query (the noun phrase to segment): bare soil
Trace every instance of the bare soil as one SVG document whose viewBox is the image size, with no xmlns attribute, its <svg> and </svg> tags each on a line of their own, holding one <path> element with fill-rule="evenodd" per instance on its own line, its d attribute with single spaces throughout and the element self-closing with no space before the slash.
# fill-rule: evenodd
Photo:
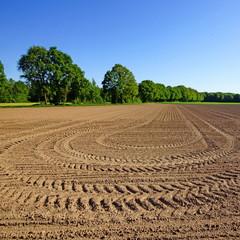
<svg viewBox="0 0 240 240">
<path fill-rule="evenodd" d="M 239 199 L 240 153 L 240 105 L 176 105 L 146 104 L 144 105 L 81 107 L 0 109 L 0 239 L 163 239 L 240 239 L 240 203 Z"/>
</svg>

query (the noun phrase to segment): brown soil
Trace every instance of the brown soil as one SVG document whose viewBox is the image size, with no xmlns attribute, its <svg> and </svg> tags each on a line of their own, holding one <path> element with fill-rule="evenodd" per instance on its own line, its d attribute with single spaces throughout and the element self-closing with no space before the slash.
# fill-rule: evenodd
<svg viewBox="0 0 240 240">
<path fill-rule="evenodd" d="M 86 107 L 30 108 L 0 109 L 0 239 L 168 239 L 240 239 L 240 210 L 239 197 L 240 187 L 239 183 L 240 169 L 240 105 L 176 105 L 147 104 L 143 105 Z"/>
</svg>

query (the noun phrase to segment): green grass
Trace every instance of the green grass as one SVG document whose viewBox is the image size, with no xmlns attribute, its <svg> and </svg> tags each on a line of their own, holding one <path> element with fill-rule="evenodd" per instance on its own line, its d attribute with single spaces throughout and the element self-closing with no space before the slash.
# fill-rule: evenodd
<svg viewBox="0 0 240 240">
<path fill-rule="evenodd" d="M 30 102 L 28 103 L 0 103 L 0 108 L 9 108 L 28 107 L 63 107 L 72 106 L 70 107 L 79 106 L 103 106 L 120 105 L 124 105 L 141 104 L 145 104 L 143 103 L 132 103 L 116 104 L 108 103 L 110 102 L 99 104 L 94 104 L 88 103 L 76 104 L 70 103 L 70 102 L 58 105 L 54 105 L 50 104 L 46 105 L 41 103 L 34 102 Z M 204 105 L 240 105 L 240 103 L 236 103 L 218 102 L 161 102 L 157 104 L 185 104 Z"/>
<path fill-rule="evenodd" d="M 57 107 L 74 106 L 95 106 L 106 105 L 110 105 L 110 103 L 108 104 L 109 103 L 103 104 L 78 104 L 66 103 L 58 105 L 48 104 L 46 105 L 42 103 L 36 103 L 38 102 L 32 103 L 32 102 L 30 103 L 0 103 L 0 108 L 7 108 L 24 107 Z"/>
<path fill-rule="evenodd" d="M 48 104 L 46 105 L 42 103 L 38 103 L 34 102 L 36 103 L 0 103 L 0 108 L 12 108 L 29 107 L 65 107 L 70 106 L 68 107 L 86 106 L 103 106 L 120 105 L 126 105 L 139 104 L 143 104 L 141 103 L 127 103 L 119 104 L 121 103 L 115 104 L 113 104 L 109 102 L 98 104 L 88 103 L 74 104 L 70 102 L 67 102 L 63 104 L 58 105 Z"/>
<path fill-rule="evenodd" d="M 187 104 L 202 105 L 240 105 L 240 103 L 230 102 L 164 102 L 164 104 Z"/>
<path fill-rule="evenodd" d="M 2 108 L 9 107 L 31 107 L 35 105 L 38 105 L 38 103 L 30 102 L 28 103 L 0 103 L 0 107 Z"/>
</svg>

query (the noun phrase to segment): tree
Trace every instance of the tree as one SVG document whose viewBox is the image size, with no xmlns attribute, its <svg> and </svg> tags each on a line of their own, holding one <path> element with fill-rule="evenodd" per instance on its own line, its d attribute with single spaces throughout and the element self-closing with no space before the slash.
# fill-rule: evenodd
<svg viewBox="0 0 240 240">
<path fill-rule="evenodd" d="M 27 102 L 29 97 L 29 90 L 24 82 L 20 81 L 16 81 L 18 82 L 14 82 L 12 90 L 13 96 L 15 102 Z"/>
<path fill-rule="evenodd" d="M 22 71 L 24 74 L 20 76 L 24 78 L 31 84 L 31 85 L 34 90 L 34 91 L 38 93 L 39 100 L 45 99 L 44 100 L 46 105 L 48 100 L 50 90 L 49 71 L 49 67 L 50 61 L 48 56 L 48 52 L 45 48 L 38 46 L 34 46 L 29 48 L 26 55 L 22 55 L 18 63 L 18 69 Z"/>
<path fill-rule="evenodd" d="M 187 102 L 192 101 L 192 96 L 190 91 L 191 90 L 186 87 L 182 85 L 176 87 L 179 91 L 181 94 L 181 99 L 179 99 L 180 101 Z"/>
<path fill-rule="evenodd" d="M 102 83 L 103 87 L 103 93 L 106 101 L 111 101 L 112 103 L 116 103 L 117 101 L 117 88 L 118 86 L 117 79 L 113 79 L 115 78 L 111 75 L 113 75 L 111 71 L 107 71 L 104 77 L 104 79 Z"/>
<path fill-rule="evenodd" d="M 132 102 L 136 100 L 138 93 L 138 87 L 136 81 L 132 72 L 125 67 L 119 64 L 115 64 L 111 71 L 107 71 L 104 77 L 104 79 L 102 83 L 103 85 L 103 90 L 104 94 L 106 94 L 107 98 L 111 100 L 112 103 L 117 103 Z"/>
<path fill-rule="evenodd" d="M 156 85 L 153 81 L 149 80 L 144 80 L 138 85 L 139 89 L 139 93 L 140 99 L 144 102 L 153 102 L 155 101 L 157 92 Z"/>
<path fill-rule="evenodd" d="M 103 103 L 103 100 L 101 96 L 101 90 L 97 85 L 95 80 L 93 78 L 92 81 L 91 86 L 92 84 L 90 91 L 90 95 L 91 103 Z"/>
<path fill-rule="evenodd" d="M 165 87 L 165 95 L 166 101 L 170 101 L 171 97 L 171 94 L 169 86 L 167 87 Z"/>
<path fill-rule="evenodd" d="M 60 51 L 55 47 L 51 47 L 48 52 L 48 56 L 50 63 L 48 66 L 48 71 L 50 86 L 50 90 L 52 102 L 55 104 L 59 104 L 62 102 L 66 102 L 71 83 L 73 79 L 75 76 L 75 67 L 72 60 L 70 56 Z"/>
<path fill-rule="evenodd" d="M 201 102 L 204 101 L 204 93 L 198 92 L 197 91 L 198 99 L 197 101 Z"/>
<path fill-rule="evenodd" d="M 166 101 L 167 99 L 166 92 L 166 88 L 164 84 L 156 83 L 156 88 L 157 92 L 155 101 L 159 102 Z"/>
<path fill-rule="evenodd" d="M 180 101 L 182 97 L 180 90 L 176 87 L 168 87 L 168 88 L 170 92 L 170 101 Z"/>
<path fill-rule="evenodd" d="M 80 78 L 82 77 L 82 73 L 76 69 L 76 65 L 74 65 L 72 60 L 70 56 L 60 51 L 55 47 L 52 47 L 48 50 L 42 47 L 38 46 L 34 46 L 29 49 L 26 55 L 22 55 L 22 56 L 18 63 L 18 69 L 23 71 L 24 74 L 22 76 L 27 80 L 30 85 L 30 92 L 34 97 L 40 100 L 44 99 L 46 105 L 48 101 L 49 101 L 55 104 L 59 104 L 66 101 L 70 90 L 72 81 L 76 78 L 76 74 L 80 74 Z"/>
<path fill-rule="evenodd" d="M 227 102 L 233 102 L 234 100 L 234 94 L 232 93 L 227 93 L 225 94 L 224 95 L 224 100 L 222 101 Z"/>
<path fill-rule="evenodd" d="M 3 103 L 10 102 L 15 102 L 15 100 L 13 90 L 14 85 L 15 81 L 12 79 L 7 80 L 6 76 L 4 72 L 4 67 L 1 61 L 0 62 L 0 102 L 5 102 Z"/>
<path fill-rule="evenodd" d="M 88 80 L 84 77 L 84 73 L 75 63 L 72 67 L 72 81 L 70 85 L 69 100 L 74 102 L 75 104 L 83 101 L 85 96 L 84 95 L 85 88 L 88 84 L 87 85 Z"/>
<path fill-rule="evenodd" d="M 5 75 L 4 68 L 4 67 L 1 61 L 0 62 L 0 102 L 8 102 L 8 100 L 6 96 L 6 90 L 8 86 L 8 83 Z"/>
<path fill-rule="evenodd" d="M 0 86 L 3 86 L 6 82 L 7 81 L 4 70 L 4 67 L 1 61 L 0 62 Z"/>
<path fill-rule="evenodd" d="M 0 62 L 0 102 L 27 102 L 28 98 L 28 89 L 26 85 L 22 82 L 21 81 L 15 82 L 12 78 L 8 79 L 7 79 L 5 74 L 4 71 L 4 67 L 1 61 Z"/>
<path fill-rule="evenodd" d="M 240 102 L 240 94 L 235 94 L 233 100 L 235 102 Z"/>
</svg>

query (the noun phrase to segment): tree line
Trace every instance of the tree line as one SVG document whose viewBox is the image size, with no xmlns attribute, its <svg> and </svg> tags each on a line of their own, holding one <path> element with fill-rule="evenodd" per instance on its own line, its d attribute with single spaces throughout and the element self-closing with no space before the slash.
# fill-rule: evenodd
<svg viewBox="0 0 240 240">
<path fill-rule="evenodd" d="M 150 80 L 143 80 L 139 85 L 139 95 L 143 102 L 157 102 L 168 101 L 175 102 L 173 101 L 190 102 L 197 102 L 204 101 L 204 94 L 197 91 L 191 88 L 188 88 L 182 85 L 174 87 L 168 86 L 166 88 L 164 84 L 156 83 Z"/>
<path fill-rule="evenodd" d="M 165 84 L 155 83 L 150 80 L 145 80 L 138 84 L 132 72 L 125 67 L 119 64 L 115 64 L 111 70 L 107 71 L 102 82 L 102 88 L 98 87 L 94 79 L 91 81 L 86 78 L 83 70 L 76 64 L 74 64 L 72 58 L 67 54 L 60 51 L 55 47 L 50 47 L 47 51 L 46 47 L 34 46 L 29 48 L 26 54 L 22 55 L 18 63 L 18 68 L 23 74 L 20 76 L 26 81 L 15 81 L 12 79 L 7 79 L 4 70 L 4 66 L 0 60 L 0 102 L 25 102 L 29 101 L 36 102 L 43 102 L 46 104 L 51 103 L 56 105 L 67 102 L 72 102 L 76 104 L 83 103 L 105 103 L 103 102 L 120 103 L 149 102 L 163 102 L 167 101 L 172 102 L 176 101 L 183 102 L 198 102 L 202 101 L 213 102 L 240 102 L 240 94 L 216 92 L 218 93 L 199 92 L 191 88 L 186 87 L 182 85 L 174 87 L 163 85 Z"/>
<path fill-rule="evenodd" d="M 7 79 L 4 72 L 4 67 L 1 61 L 0 62 L 0 101 L 1 103 L 10 102 L 27 102 L 29 99 L 29 89 L 27 85 L 24 82 L 20 81 L 15 81 L 12 79 Z"/>
<path fill-rule="evenodd" d="M 228 93 L 217 92 L 213 93 L 204 92 L 204 101 L 209 102 L 240 102 L 240 94 Z"/>
</svg>

